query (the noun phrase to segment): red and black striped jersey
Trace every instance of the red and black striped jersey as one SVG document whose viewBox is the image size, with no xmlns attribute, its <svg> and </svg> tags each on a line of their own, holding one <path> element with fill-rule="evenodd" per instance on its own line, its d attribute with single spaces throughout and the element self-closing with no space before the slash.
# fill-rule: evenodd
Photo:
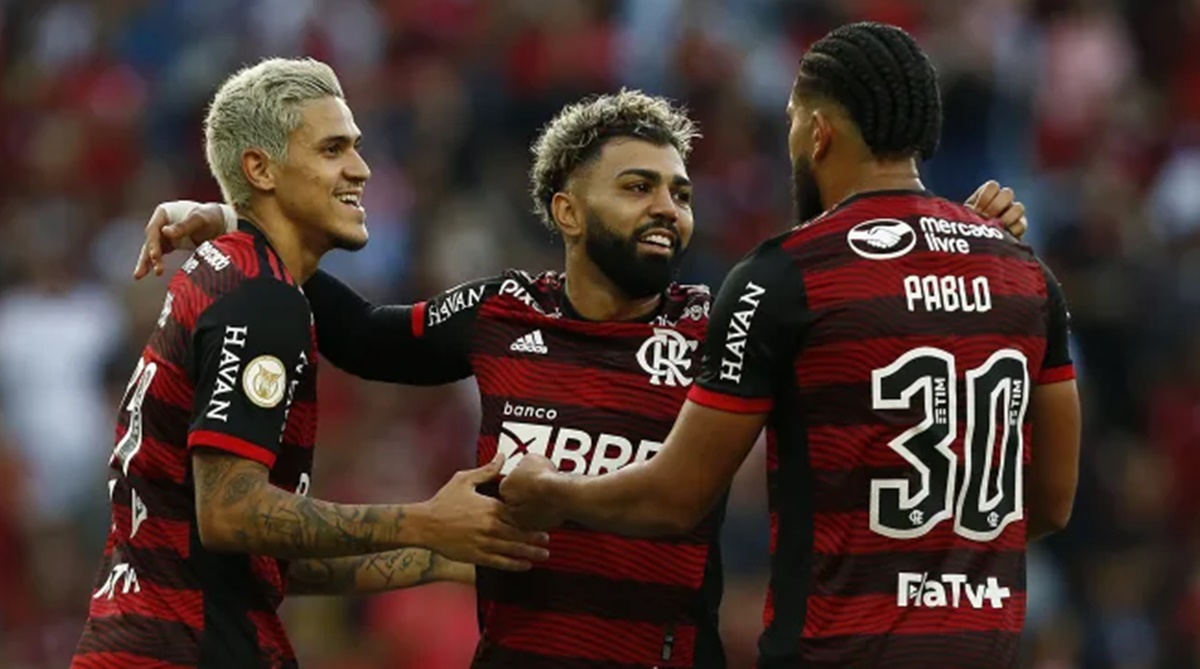
<svg viewBox="0 0 1200 669">
<path fill-rule="evenodd" d="M 271 484 L 302 495 L 308 492 L 317 419 L 315 338 L 309 304 L 262 233 L 244 221 L 237 231 L 200 246 L 172 278 L 161 314 L 122 399 L 110 465 L 112 521 L 89 615 L 71 667 L 81 669 L 144 667 L 295 667 L 296 660 L 276 611 L 286 589 L 287 562 L 270 557 L 210 552 L 199 541 L 190 453 L 193 448 L 212 448 L 257 461 L 269 467 Z"/>
<path fill-rule="evenodd" d="M 855 197 L 810 223 L 765 242 L 730 273 L 714 305 L 702 371 L 689 399 L 728 412 L 768 412 L 768 468 L 772 569 L 759 667 L 997 668 L 1014 666 L 1025 612 L 1025 523 L 1022 482 L 1031 457 L 1029 397 L 1034 386 L 1074 378 L 1067 347 L 1067 311 L 1058 283 L 1028 247 L 1019 244 L 997 224 L 929 193 L 876 192 Z"/>
<path fill-rule="evenodd" d="M 705 287 L 674 285 L 665 292 L 660 308 L 641 322 L 592 322 L 577 316 L 566 299 L 562 274 L 510 271 L 496 277 L 464 284 L 411 307 L 370 307 L 330 277 L 320 274 L 306 285 L 315 313 L 322 352 L 335 364 L 363 377 L 403 383 L 443 383 L 475 375 L 482 401 L 482 419 L 476 457 L 484 464 L 499 450 L 507 455 L 507 472 L 527 453 L 545 454 L 564 471 L 596 476 L 652 457 L 662 446 L 696 374 L 711 296 Z M 478 569 L 477 584 L 481 639 L 473 666 L 479 668 L 586 667 L 590 669 L 616 669 L 726 666 L 716 624 L 722 583 L 717 537 L 723 504 L 704 523 L 686 535 L 653 540 L 628 539 L 571 525 L 551 533 L 551 559 L 522 574 Z"/>
</svg>

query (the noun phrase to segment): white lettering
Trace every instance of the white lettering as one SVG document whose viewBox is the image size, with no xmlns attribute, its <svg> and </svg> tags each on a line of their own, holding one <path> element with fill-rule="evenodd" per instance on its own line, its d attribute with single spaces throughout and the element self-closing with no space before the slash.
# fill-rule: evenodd
<svg viewBox="0 0 1200 669">
<path fill-rule="evenodd" d="M 554 421 L 557 417 L 558 413 L 556 409 L 518 405 L 513 405 L 506 401 L 501 415 L 522 418 L 533 418 L 550 421 Z"/>
<path fill-rule="evenodd" d="M 196 253 L 216 271 L 220 271 L 226 268 L 230 263 L 230 259 L 219 251 L 211 242 L 205 242 L 196 249 Z"/>
<path fill-rule="evenodd" d="M 102 587 L 91 598 L 98 599 L 105 597 L 111 600 L 117 592 L 119 586 L 122 594 L 127 594 L 131 592 L 140 593 L 140 587 L 135 570 L 127 563 L 119 563 L 114 566 Z"/>
<path fill-rule="evenodd" d="M 932 275 L 919 276 L 909 275 L 904 278 L 903 285 L 907 310 L 911 312 L 922 310 L 929 312 L 934 311 L 972 313 L 989 311 L 992 307 L 989 279 L 985 276 L 975 277 L 969 282 L 965 277 Z"/>
<path fill-rule="evenodd" d="M 438 325 L 450 319 L 453 315 L 476 306 L 483 298 L 485 290 L 485 286 L 474 286 L 460 289 L 447 295 L 443 299 L 428 307 L 427 323 L 430 327 Z"/>
<path fill-rule="evenodd" d="M 988 577 L 984 583 L 970 583 L 965 574 L 943 574 L 939 576 L 927 573 L 907 572 L 899 572 L 897 580 L 897 593 L 896 606 L 904 608 L 913 607 L 936 608 L 963 608 L 964 606 L 976 609 L 988 607 L 995 609 L 1003 608 L 1007 599 L 1011 597 L 1011 589 L 1000 585 L 999 580 L 995 577 Z"/>
<path fill-rule="evenodd" d="M 749 308 L 734 312 L 730 320 L 726 335 L 725 346 L 726 355 L 722 356 L 720 379 L 740 384 L 742 369 L 744 363 L 746 342 L 749 335 L 753 319 L 766 289 L 752 282 L 748 282 L 738 302 L 749 306 Z"/>
<path fill-rule="evenodd" d="M 569 428 L 561 428 L 550 458 L 559 469 L 564 472 L 587 473 L 587 455 L 592 447 L 592 440 L 589 434 L 580 430 Z M 571 469 L 565 469 L 564 464 L 568 462 L 572 465 Z"/>
<path fill-rule="evenodd" d="M 562 471 L 591 476 L 600 475 L 616 471 L 630 464 L 647 461 L 661 450 L 662 442 L 644 439 L 635 446 L 633 441 L 627 437 L 603 433 L 594 435 L 582 430 L 567 427 L 557 428 L 551 425 L 503 421 L 497 441 L 497 449 L 507 457 L 502 474 L 510 473 L 527 452 L 546 456 Z M 504 412 L 521 413 L 532 408 L 509 404 Z"/>
<path fill-rule="evenodd" d="M 236 388 L 241 365 L 241 357 L 234 349 L 244 348 L 248 334 L 248 326 L 226 326 L 217 375 L 206 413 L 207 418 L 224 422 L 228 422 L 228 411 L 231 405 L 231 401 L 223 398 Z"/>
</svg>

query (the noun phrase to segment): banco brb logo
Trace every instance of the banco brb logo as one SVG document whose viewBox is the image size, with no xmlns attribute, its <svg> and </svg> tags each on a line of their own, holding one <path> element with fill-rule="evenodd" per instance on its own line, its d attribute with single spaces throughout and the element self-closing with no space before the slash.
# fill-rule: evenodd
<svg viewBox="0 0 1200 669">
<path fill-rule="evenodd" d="M 682 386 L 686 387 L 692 383 L 692 378 L 684 373 L 691 368 L 692 361 L 690 355 L 698 347 L 698 342 L 687 338 L 675 330 L 664 328 L 655 328 L 654 334 L 643 343 L 636 355 L 639 364 L 651 377 L 649 382 L 653 385 Z"/>
</svg>

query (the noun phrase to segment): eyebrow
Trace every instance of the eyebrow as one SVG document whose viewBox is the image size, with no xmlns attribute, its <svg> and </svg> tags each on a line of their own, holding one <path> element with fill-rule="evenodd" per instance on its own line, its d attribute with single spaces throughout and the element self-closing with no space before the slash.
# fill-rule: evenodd
<svg viewBox="0 0 1200 669">
<path fill-rule="evenodd" d="M 653 170 L 642 168 L 631 168 L 621 171 L 617 176 L 618 179 L 622 177 L 630 175 L 642 177 L 656 184 L 662 182 L 662 175 L 658 172 Z M 688 178 L 681 175 L 674 175 L 671 180 L 671 185 L 676 186 L 691 186 L 692 182 Z"/>
<path fill-rule="evenodd" d="M 362 141 L 362 134 L 357 135 L 332 135 L 321 138 L 317 143 L 319 145 L 324 145 L 332 143 L 341 144 L 355 144 L 358 142 Z"/>
</svg>

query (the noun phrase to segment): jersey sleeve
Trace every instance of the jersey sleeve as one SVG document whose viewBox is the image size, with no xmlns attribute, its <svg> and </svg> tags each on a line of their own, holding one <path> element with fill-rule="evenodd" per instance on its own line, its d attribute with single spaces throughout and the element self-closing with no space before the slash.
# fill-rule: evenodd
<svg viewBox="0 0 1200 669">
<path fill-rule="evenodd" d="M 319 270 L 304 286 L 315 315 L 319 351 L 335 366 L 364 379 L 414 385 L 436 385 L 454 382 L 473 375 L 470 357 L 470 338 L 479 308 L 486 296 L 496 293 L 500 282 L 493 278 L 466 283 L 446 291 L 426 301 L 410 305 L 375 305 L 329 274 Z"/>
<path fill-rule="evenodd" d="M 201 314 L 194 330 L 192 342 L 191 371 L 195 386 L 192 420 L 188 440 L 188 448 L 203 447 L 218 449 L 260 462 L 269 468 L 274 465 L 283 431 L 290 397 L 289 389 L 298 373 L 307 366 L 311 340 L 311 315 L 305 298 L 294 288 L 278 281 L 260 279 L 247 281 L 219 299 Z"/>
<path fill-rule="evenodd" d="M 1069 348 L 1069 327 L 1070 319 L 1067 304 L 1060 284 L 1049 268 L 1043 262 L 1041 265 L 1047 289 L 1047 315 L 1046 350 L 1038 380 L 1040 384 L 1046 384 L 1067 381 L 1075 378 L 1075 371 Z"/>
<path fill-rule="evenodd" d="M 807 305 L 802 274 L 791 257 L 773 241 L 753 252 L 730 271 L 717 296 L 708 325 L 701 371 L 696 384 L 689 393 L 689 400 L 708 407 L 738 413 L 766 413 L 774 405 L 774 395 L 783 378 L 793 373 L 795 355 L 812 321 Z"/>
</svg>

